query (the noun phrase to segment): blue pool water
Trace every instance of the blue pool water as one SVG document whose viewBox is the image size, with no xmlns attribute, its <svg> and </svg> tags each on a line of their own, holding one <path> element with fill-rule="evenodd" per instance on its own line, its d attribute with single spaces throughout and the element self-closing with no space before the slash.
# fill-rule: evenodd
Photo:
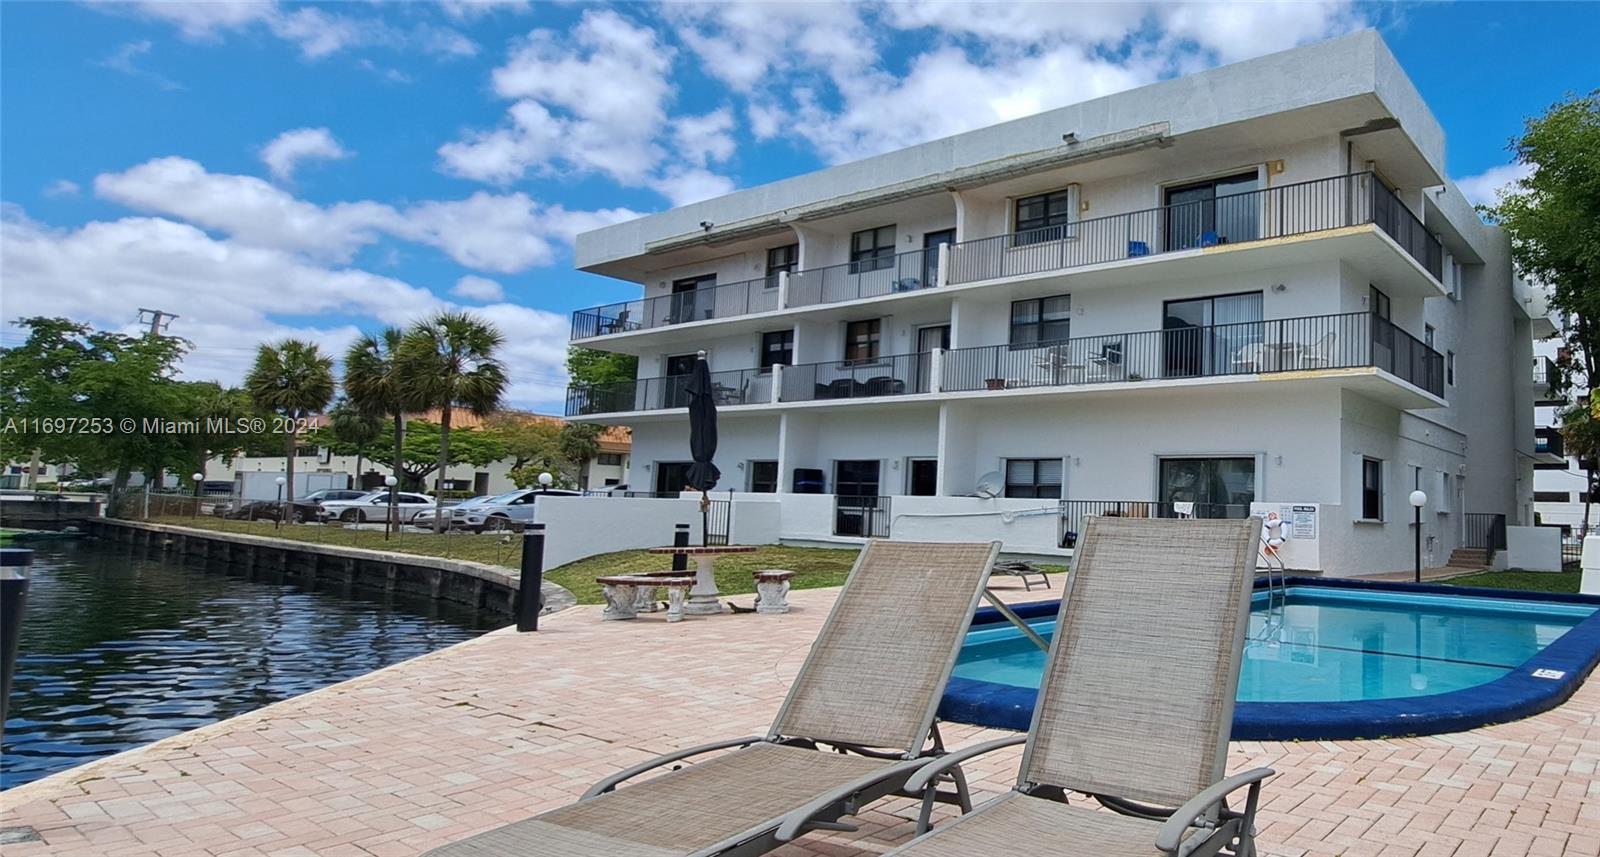
<svg viewBox="0 0 1600 857">
<path fill-rule="evenodd" d="M 1592 605 L 1480 598 L 1468 596 L 1383 592 L 1306 586 L 1289 588 L 1285 597 L 1270 608 L 1265 594 L 1256 594 L 1237 698 L 1242 702 L 1334 702 L 1408 698 L 1445 693 L 1485 684 L 1508 674 L 1597 611 Z M 968 634 L 954 676 L 1022 688 L 1037 688 L 1046 655 L 1011 625 L 1003 623 L 975 628 Z M 1030 626 L 1049 639 L 1054 627 L 1053 616 L 1029 621 Z"/>
</svg>

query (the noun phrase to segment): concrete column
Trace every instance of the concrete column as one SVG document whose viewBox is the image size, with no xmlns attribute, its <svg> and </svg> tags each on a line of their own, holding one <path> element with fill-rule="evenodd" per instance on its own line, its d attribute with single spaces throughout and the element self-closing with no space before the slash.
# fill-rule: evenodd
<svg viewBox="0 0 1600 857">
<path fill-rule="evenodd" d="M 936 287 L 943 287 L 949 284 L 949 280 L 951 256 L 949 244 L 939 244 L 937 250 L 937 267 L 935 281 Z"/>
<path fill-rule="evenodd" d="M 789 272 L 785 271 L 779 273 L 778 278 L 778 309 L 788 308 L 789 280 L 790 276 Z"/>
<path fill-rule="evenodd" d="M 786 367 L 782 364 L 776 364 L 772 367 L 771 380 L 770 402 L 774 404 L 781 402 L 781 394 L 783 378 L 783 372 Z"/>
<path fill-rule="evenodd" d="M 946 351 L 942 348 L 934 348 L 931 352 L 930 358 L 929 385 L 929 392 L 937 393 L 942 391 L 942 376 Z"/>
</svg>

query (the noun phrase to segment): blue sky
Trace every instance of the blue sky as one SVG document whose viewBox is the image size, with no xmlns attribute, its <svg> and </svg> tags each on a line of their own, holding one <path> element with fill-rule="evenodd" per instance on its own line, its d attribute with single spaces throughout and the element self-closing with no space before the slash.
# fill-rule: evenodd
<svg viewBox="0 0 1600 857">
<path fill-rule="evenodd" d="M 335 354 L 360 330 L 404 322 L 440 306 L 473 306 L 506 332 L 516 405 L 558 410 L 568 312 L 637 295 L 637 286 L 571 271 L 570 240 L 578 230 L 1370 25 L 1381 31 L 1446 129 L 1451 173 L 1469 194 L 1482 196 L 1512 177 L 1505 145 L 1524 119 L 1567 94 L 1600 86 L 1591 53 L 1600 36 L 1597 6 L 1572 3 L 1436 3 L 1400 6 L 1339 3 L 990 5 L 941 3 L 670 6 L 490 2 L 297 4 L 242 0 L 227 3 L 9 2 L 0 5 L 0 200 L 4 204 L 1 315 L 63 315 L 130 331 L 140 306 L 179 313 L 170 330 L 195 342 L 186 375 L 236 382 L 259 340 L 290 335 L 314 338 Z"/>
</svg>

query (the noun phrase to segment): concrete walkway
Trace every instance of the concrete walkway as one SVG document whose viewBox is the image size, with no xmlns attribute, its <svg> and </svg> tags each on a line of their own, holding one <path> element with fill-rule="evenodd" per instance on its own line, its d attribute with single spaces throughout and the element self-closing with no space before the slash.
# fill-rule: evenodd
<svg viewBox="0 0 1600 857">
<path fill-rule="evenodd" d="M 0 850 L 8 857 L 115 855 L 269 855 L 273 857 L 401 857 L 571 801 L 596 779 L 664 750 L 766 730 L 837 590 L 793 592 L 796 611 L 786 616 L 719 616 L 668 625 L 654 616 L 631 622 L 600 622 L 598 608 L 580 606 L 548 618 L 537 635 L 503 631 L 0 794 Z M 1269 764 L 1280 772 L 1267 788 L 1260 842 L 1273 855 L 1600 855 L 1600 681 L 1591 680 L 1564 707 L 1524 721 L 1455 735 L 1387 741 L 1235 744 L 1230 770 Z M 914 807 L 903 799 L 880 803 L 862 817 L 859 833 L 808 838 L 774 853 L 834 857 L 877 854 L 910 837 Z M 970 773 L 979 792 L 994 795 L 1011 786 L 1017 753 L 986 757 Z M 946 726 L 946 741 L 957 746 L 997 734 L 971 727 Z"/>
</svg>

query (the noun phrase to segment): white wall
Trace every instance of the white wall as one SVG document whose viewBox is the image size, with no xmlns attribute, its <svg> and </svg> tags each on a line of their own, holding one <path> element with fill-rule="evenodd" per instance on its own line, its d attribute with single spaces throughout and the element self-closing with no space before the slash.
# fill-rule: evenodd
<svg viewBox="0 0 1600 857">
<path fill-rule="evenodd" d="M 699 544 L 702 538 L 702 523 L 698 499 L 677 499 L 548 496 L 540 499 L 535 510 L 535 520 L 546 525 L 545 566 L 547 570 L 591 556 L 615 551 L 672 545 L 676 523 L 691 524 L 691 544 Z M 670 560 L 663 556 L 663 569 Z"/>
<path fill-rule="evenodd" d="M 1562 570 L 1561 537 L 1559 529 L 1545 526 L 1512 526 L 1507 528 L 1507 553 L 1506 560 L 1508 567 L 1536 571 L 1558 572 Z"/>
<path fill-rule="evenodd" d="M 891 502 L 891 532 L 894 539 L 937 542 L 978 542 L 1001 539 L 1005 552 L 1066 557 L 1071 552 L 1058 547 L 1059 521 L 1058 505 L 1055 500 L 959 497 L 928 497 L 896 496 Z"/>
</svg>

